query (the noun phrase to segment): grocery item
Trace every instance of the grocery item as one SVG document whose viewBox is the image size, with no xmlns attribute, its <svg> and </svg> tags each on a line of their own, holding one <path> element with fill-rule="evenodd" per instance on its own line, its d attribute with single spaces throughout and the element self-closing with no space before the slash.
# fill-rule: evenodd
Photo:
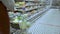
<svg viewBox="0 0 60 34">
<path fill-rule="evenodd" d="M 37 11 L 33 10 L 32 9 L 31 14 L 33 14 Z"/>
<path fill-rule="evenodd" d="M 24 7 L 25 6 L 25 2 L 16 2 L 15 5 L 19 7 Z"/>
<path fill-rule="evenodd" d="M 20 24 L 20 28 L 23 30 L 29 28 L 30 24 L 30 22 L 24 21 L 21 23 Z"/>
</svg>

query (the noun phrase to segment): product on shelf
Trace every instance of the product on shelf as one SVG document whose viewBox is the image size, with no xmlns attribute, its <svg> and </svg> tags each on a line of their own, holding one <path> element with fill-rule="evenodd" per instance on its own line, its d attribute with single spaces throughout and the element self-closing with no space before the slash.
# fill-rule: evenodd
<svg viewBox="0 0 60 34">
<path fill-rule="evenodd" d="M 36 10 L 32 10 L 31 13 L 32 14 L 36 13 Z"/>
<path fill-rule="evenodd" d="M 23 21 L 24 22 L 20 23 L 20 28 L 23 30 L 29 28 L 31 24 L 29 23 L 31 22 Z"/>
<path fill-rule="evenodd" d="M 24 7 L 25 6 L 25 2 L 17 2 L 16 1 L 15 6 L 20 7 Z"/>
<path fill-rule="evenodd" d="M 31 7 L 29 6 L 25 7 L 28 9 Z"/>
<path fill-rule="evenodd" d="M 19 16 L 16 16 L 12 22 L 15 23 L 17 23 L 24 18 L 21 17 Z"/>
</svg>

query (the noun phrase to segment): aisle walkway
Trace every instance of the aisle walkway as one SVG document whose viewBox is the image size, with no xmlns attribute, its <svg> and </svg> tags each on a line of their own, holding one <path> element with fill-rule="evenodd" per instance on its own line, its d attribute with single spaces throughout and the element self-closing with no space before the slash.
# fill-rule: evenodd
<svg viewBox="0 0 60 34">
<path fill-rule="evenodd" d="M 50 9 L 44 16 L 40 18 L 29 28 L 28 32 L 34 34 L 60 34 L 60 11 L 57 9 Z"/>
</svg>

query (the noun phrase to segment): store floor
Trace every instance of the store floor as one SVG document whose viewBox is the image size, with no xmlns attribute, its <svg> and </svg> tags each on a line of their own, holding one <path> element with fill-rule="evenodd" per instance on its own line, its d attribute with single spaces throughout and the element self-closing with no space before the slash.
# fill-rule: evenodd
<svg viewBox="0 0 60 34">
<path fill-rule="evenodd" d="M 43 17 L 42 17 L 37 20 L 28 30 L 28 33 L 33 34 L 60 34 L 60 11 L 57 9 L 51 9 L 47 12 L 46 13 Z"/>
</svg>

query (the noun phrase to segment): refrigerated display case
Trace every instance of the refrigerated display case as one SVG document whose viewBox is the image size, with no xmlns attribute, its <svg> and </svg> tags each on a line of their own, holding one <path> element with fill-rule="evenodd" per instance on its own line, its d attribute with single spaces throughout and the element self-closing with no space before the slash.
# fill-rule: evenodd
<svg viewBox="0 0 60 34">
<path fill-rule="evenodd" d="M 51 4 L 51 0 L 42 0 L 44 1 L 40 0 L 25 0 L 21 2 L 15 2 L 14 9 L 16 11 L 12 12 L 10 11 L 8 12 L 10 19 L 10 28 L 11 26 L 10 31 L 13 31 L 11 32 L 17 34 L 17 32 L 22 33 L 20 34 L 25 34 L 23 33 L 27 34 L 26 31 L 34 22 L 35 24 L 35 21 L 44 15 L 46 11 L 50 9 L 52 2 Z"/>
</svg>

